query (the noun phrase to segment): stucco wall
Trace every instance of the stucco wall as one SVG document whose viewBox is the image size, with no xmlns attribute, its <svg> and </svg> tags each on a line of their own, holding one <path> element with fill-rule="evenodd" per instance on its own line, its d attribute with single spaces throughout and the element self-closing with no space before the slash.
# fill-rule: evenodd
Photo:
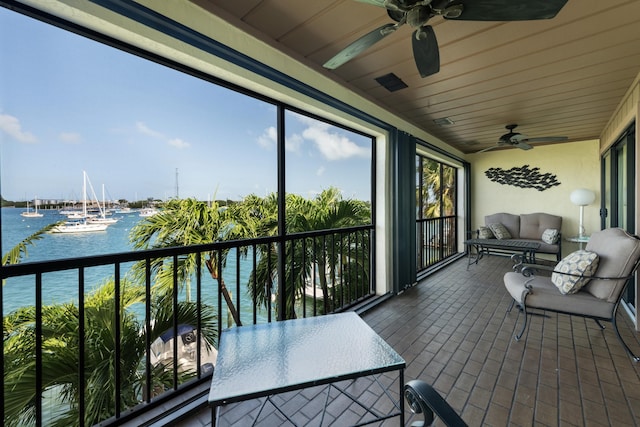
<svg viewBox="0 0 640 427">
<path fill-rule="evenodd" d="M 584 223 L 587 234 L 600 229 L 599 207 L 600 199 L 600 177 L 599 140 L 586 141 L 551 145 L 539 145 L 531 150 L 512 149 L 491 151 L 470 156 L 471 165 L 472 229 L 484 224 L 484 216 L 492 213 L 505 212 L 516 214 L 542 212 L 563 216 L 562 234 L 566 237 L 576 235 L 578 231 L 579 217 L 579 208 L 571 203 L 569 196 L 574 189 L 586 188 L 596 192 L 596 201 L 584 209 Z M 538 167 L 541 174 L 548 173 L 555 175 L 561 184 L 542 191 L 500 184 L 490 180 L 484 173 L 491 168 L 500 168 L 505 170 L 526 165 L 530 168 Z M 563 241 L 563 253 L 577 249 L 577 245 Z"/>
</svg>

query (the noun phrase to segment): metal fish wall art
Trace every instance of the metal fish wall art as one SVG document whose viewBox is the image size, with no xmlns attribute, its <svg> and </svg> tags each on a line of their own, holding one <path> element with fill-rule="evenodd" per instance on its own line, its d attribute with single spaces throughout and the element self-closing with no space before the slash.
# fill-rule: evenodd
<svg viewBox="0 0 640 427">
<path fill-rule="evenodd" d="M 521 167 L 514 167 L 508 170 L 500 168 L 491 168 L 485 171 L 485 175 L 492 181 L 504 185 L 509 185 L 521 188 L 532 188 L 539 191 L 543 191 L 552 187 L 560 185 L 556 175 L 549 173 L 540 173 L 540 168 L 536 167 L 530 168 L 528 164 Z"/>
</svg>

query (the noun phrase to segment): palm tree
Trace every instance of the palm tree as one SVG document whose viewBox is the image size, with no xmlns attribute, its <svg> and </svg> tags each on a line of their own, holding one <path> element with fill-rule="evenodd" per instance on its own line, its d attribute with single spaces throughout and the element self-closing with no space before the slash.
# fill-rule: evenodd
<svg viewBox="0 0 640 427">
<path fill-rule="evenodd" d="M 108 280 L 95 291 L 84 296 L 84 310 L 82 314 L 75 303 L 54 304 L 41 307 L 41 359 L 43 392 L 47 399 L 53 402 L 50 424 L 56 426 L 80 425 L 79 414 L 81 390 L 84 391 L 85 416 L 84 425 L 93 425 L 114 415 L 116 387 L 114 378 L 116 346 L 115 325 L 116 318 L 120 319 L 119 365 L 122 379 L 118 398 L 123 408 L 134 406 L 142 401 L 147 379 L 145 374 L 146 342 L 153 342 L 172 328 L 176 319 L 178 324 L 197 325 L 199 320 L 205 349 L 210 350 L 216 338 L 215 312 L 212 307 L 188 302 L 179 302 L 175 314 L 171 294 L 165 287 L 152 287 L 150 310 L 153 321 L 150 329 L 136 313 L 135 306 L 145 302 L 145 287 L 125 280 L 120 283 L 120 298 L 116 304 L 114 280 Z M 41 398 L 40 391 L 36 389 L 36 307 L 27 305 L 3 317 L 4 376 L 3 381 L 5 401 L 4 426 L 30 425 L 35 423 L 36 400 Z M 45 227 L 24 240 L 2 257 L 2 265 L 17 264 L 27 253 L 27 248 L 58 223 Z M 172 362 L 152 366 L 150 389 L 157 392 L 173 385 Z M 81 381 L 78 370 L 81 342 L 84 347 L 84 368 Z M 193 376 L 195 372 L 178 368 L 179 382 Z M 80 318 L 84 323 L 84 335 L 79 336 Z"/>
<path fill-rule="evenodd" d="M 117 362 L 121 371 L 120 394 L 118 398 L 123 408 L 133 407 L 142 401 L 146 383 L 145 368 L 147 334 L 151 343 L 173 325 L 173 313 L 170 300 L 154 293 L 151 311 L 154 321 L 149 331 L 134 310 L 134 304 L 144 303 L 145 287 L 121 282 L 120 299 L 116 307 L 115 283 L 110 279 L 92 293 L 86 294 L 83 314 L 75 303 L 54 304 L 42 307 L 41 323 L 42 333 L 42 380 L 45 393 L 54 403 L 50 424 L 56 426 L 80 426 L 79 413 L 80 390 L 84 390 L 85 425 L 93 425 L 114 415 L 116 387 L 114 373 Z M 5 356 L 4 381 L 6 405 L 4 422 L 6 426 L 19 426 L 32 423 L 35 418 L 36 399 L 41 397 L 35 386 L 36 362 L 36 308 L 31 306 L 18 309 L 4 318 L 4 342 Z M 210 307 L 201 307 L 202 337 L 208 348 L 212 346 L 215 338 L 215 315 Z M 152 367 L 150 389 L 155 390 L 172 387 L 172 371 L 160 364 Z M 194 303 L 180 302 L 176 314 L 179 324 L 198 324 L 198 311 Z M 116 351 L 115 320 L 119 311 L 120 325 L 119 361 L 115 359 Z M 81 380 L 78 371 L 81 342 L 84 346 L 84 369 Z M 183 372 L 179 371 L 182 381 L 195 374 L 191 371 Z M 79 335 L 80 315 L 84 322 L 84 336 Z"/>
<path fill-rule="evenodd" d="M 35 241 L 42 239 L 46 233 L 47 233 L 55 227 L 63 223 L 65 221 L 61 221 L 46 226 L 29 236 L 19 243 L 9 251 L 2 256 L 2 266 L 19 263 L 22 259 L 24 257 L 28 256 L 28 245 L 35 245 Z"/>
<path fill-rule="evenodd" d="M 349 241 L 338 233 L 319 240 L 311 239 L 295 239 L 283 245 L 284 250 L 283 257 L 285 275 L 282 279 L 285 285 L 286 301 L 285 318 L 295 318 L 295 304 L 298 299 L 304 297 L 305 287 L 312 280 L 315 269 L 322 291 L 324 313 L 330 312 L 333 307 L 332 301 L 340 296 L 339 286 L 344 285 L 337 279 L 353 264 L 369 258 L 349 253 Z M 323 191 L 312 201 L 291 193 L 286 196 L 286 233 L 291 234 L 308 231 L 334 229 L 370 223 L 370 210 L 367 204 L 360 201 L 343 199 L 338 189 L 332 187 Z M 275 194 L 261 200 L 258 196 L 252 196 L 237 205 L 235 218 L 242 218 L 243 229 L 250 229 L 274 235 L 277 230 L 277 207 Z M 258 250 L 258 263 L 249 281 L 249 290 L 254 299 L 267 308 L 270 300 L 272 285 L 277 279 L 279 245 L 262 245 Z M 367 250 L 363 242 L 359 247 L 359 251 Z M 368 268 L 354 268 L 360 274 Z M 261 226 L 244 226 L 253 223 L 262 224 Z M 334 284 L 333 293 L 330 292 L 330 284 Z"/>
<path fill-rule="evenodd" d="M 444 165 L 434 160 L 422 158 L 422 169 L 418 171 L 422 184 L 421 186 L 422 192 L 417 194 L 417 200 L 422 200 L 422 212 L 420 212 L 422 218 L 436 218 L 453 214 L 455 206 L 455 168 Z"/>
<path fill-rule="evenodd" d="M 208 243 L 222 240 L 222 233 L 225 227 L 225 219 L 216 202 L 210 206 L 206 203 L 191 199 L 173 199 L 166 203 L 162 210 L 158 213 L 141 221 L 132 228 L 129 238 L 133 245 L 134 249 L 147 249 L 185 246 Z M 190 254 L 178 259 L 178 283 L 184 284 L 187 300 L 190 300 L 190 284 L 191 278 L 197 267 L 197 254 Z M 154 272 L 157 285 L 167 290 L 171 290 L 173 286 L 173 261 L 167 262 L 162 259 L 153 259 L 152 264 L 152 272 Z M 213 275 L 218 270 L 212 266 L 216 261 L 215 251 L 206 254 L 208 267 Z M 144 273 L 144 264 L 140 263 L 132 270 L 140 274 Z"/>
</svg>

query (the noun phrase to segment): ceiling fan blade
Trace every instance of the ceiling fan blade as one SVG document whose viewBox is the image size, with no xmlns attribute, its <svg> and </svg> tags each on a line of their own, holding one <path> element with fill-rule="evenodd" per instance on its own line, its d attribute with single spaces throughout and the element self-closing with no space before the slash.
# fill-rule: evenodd
<svg viewBox="0 0 640 427">
<path fill-rule="evenodd" d="M 424 26 L 414 31 L 412 38 L 412 42 L 414 58 L 417 67 L 420 74 L 423 78 L 436 73 L 440 71 L 440 64 L 438 44 L 435 34 L 431 26 Z"/>
<path fill-rule="evenodd" d="M 520 142 L 525 142 L 529 143 L 534 142 L 559 142 L 568 140 L 568 137 L 564 136 L 550 136 L 552 137 L 547 137 L 527 138 L 521 139 Z"/>
<path fill-rule="evenodd" d="M 356 1 L 369 4 L 376 6 L 383 7 L 385 7 L 384 2 L 384 0 L 356 0 Z"/>
<path fill-rule="evenodd" d="M 523 150 L 529 150 L 533 148 L 534 147 L 524 142 L 520 141 L 515 144 L 512 145 Z"/>
<path fill-rule="evenodd" d="M 501 147 L 501 145 L 494 145 L 478 151 L 473 154 L 476 154 L 481 153 L 495 149 Z"/>
<path fill-rule="evenodd" d="M 552 19 L 562 9 L 568 0 L 468 0 L 466 1 L 456 1 L 449 4 L 447 8 L 456 5 L 463 4 L 463 9 L 460 16 L 447 18 L 446 14 L 443 16 L 447 19 L 460 20 L 485 21 L 510 21 L 529 20 Z"/>
<path fill-rule="evenodd" d="M 388 35 L 394 32 L 397 27 L 396 24 L 389 23 L 379 27 L 358 39 L 349 45 L 324 64 L 323 67 L 329 69 L 335 69 L 352 59 Z"/>
</svg>

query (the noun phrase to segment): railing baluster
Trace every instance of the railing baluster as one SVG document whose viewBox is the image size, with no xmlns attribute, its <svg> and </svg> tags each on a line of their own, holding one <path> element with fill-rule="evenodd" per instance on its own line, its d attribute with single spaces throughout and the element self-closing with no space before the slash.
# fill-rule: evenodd
<svg viewBox="0 0 640 427">
<path fill-rule="evenodd" d="M 257 246 L 254 242 L 252 245 L 252 271 L 251 273 L 254 286 L 257 286 L 256 278 L 257 262 Z M 257 292 L 253 292 L 252 297 L 252 303 L 253 307 L 252 308 L 253 324 L 257 324 L 257 305 L 258 307 L 257 298 Z"/>
<path fill-rule="evenodd" d="M 152 376 L 151 353 L 151 272 L 151 258 L 144 258 L 145 284 L 145 328 L 146 332 L 145 337 L 145 348 L 146 352 L 145 359 L 145 379 L 146 401 L 147 403 L 151 402 L 152 396 L 152 384 L 153 380 Z"/>
<path fill-rule="evenodd" d="M 120 286 L 120 264 L 115 262 L 114 269 L 114 301 L 115 323 L 114 327 L 115 331 L 115 348 L 114 359 L 115 385 L 114 389 L 115 409 L 115 417 L 119 418 L 122 411 L 121 402 L 121 383 L 122 379 L 121 364 L 121 326 L 120 303 L 121 299 Z"/>
<path fill-rule="evenodd" d="M 196 372 L 197 378 L 201 378 L 202 374 L 202 368 L 201 370 L 202 360 L 201 348 L 202 344 L 202 291 L 201 287 L 202 283 L 201 277 L 202 273 L 202 253 L 198 252 L 196 255 L 196 306 L 197 314 L 196 329 L 197 333 L 196 338 Z"/>
<path fill-rule="evenodd" d="M 36 310 L 35 317 L 35 349 L 36 369 L 35 376 L 36 398 L 35 404 L 36 422 L 36 427 L 42 426 L 42 401 L 43 397 L 42 358 L 42 348 L 43 344 L 42 339 L 42 335 L 43 331 L 42 326 L 42 306 L 43 302 L 42 295 L 42 273 L 37 273 L 35 279 L 35 306 Z"/>
<path fill-rule="evenodd" d="M 79 345 L 78 366 L 78 397 L 79 405 L 78 409 L 79 425 L 84 427 L 85 423 L 85 396 L 86 392 L 85 371 L 85 312 L 84 279 L 84 268 L 80 267 L 78 270 L 78 341 Z"/>
<path fill-rule="evenodd" d="M 172 274 L 173 281 L 172 290 L 172 299 L 173 321 L 173 361 L 172 365 L 173 371 L 173 386 L 174 390 L 178 390 L 178 372 L 177 361 L 179 360 L 177 351 L 178 347 L 178 330 L 179 326 L 178 311 L 178 271 L 178 255 L 174 255 L 172 265 L 173 269 Z"/>
</svg>

